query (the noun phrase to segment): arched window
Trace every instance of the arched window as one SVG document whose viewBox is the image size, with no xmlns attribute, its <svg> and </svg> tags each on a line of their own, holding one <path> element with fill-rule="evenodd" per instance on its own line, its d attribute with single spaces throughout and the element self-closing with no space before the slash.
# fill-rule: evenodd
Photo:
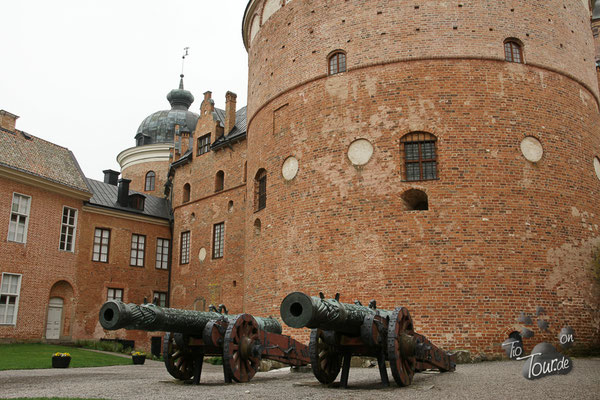
<svg viewBox="0 0 600 400">
<path fill-rule="evenodd" d="M 223 171 L 219 171 L 216 173 L 215 180 L 215 192 L 218 192 L 223 190 L 224 188 L 224 173 Z"/>
<path fill-rule="evenodd" d="M 154 191 L 155 189 L 155 176 L 156 176 L 154 171 L 150 171 L 146 174 L 145 183 L 145 191 Z"/>
<path fill-rule="evenodd" d="M 408 210 L 412 211 L 417 210 L 421 211 L 429 209 L 428 202 L 428 198 L 427 194 L 423 191 L 416 189 L 410 189 L 402 194 L 402 198 L 404 201 Z"/>
<path fill-rule="evenodd" d="M 189 183 L 186 183 L 183 187 L 183 203 L 189 202 L 190 200 L 190 196 L 191 188 Z"/>
<path fill-rule="evenodd" d="M 403 148 L 405 171 L 405 180 L 410 181 L 433 180 L 438 178 L 437 169 L 436 137 L 431 134 L 424 132 L 415 132 L 405 135 L 401 140 L 401 144 Z"/>
<path fill-rule="evenodd" d="M 504 43 L 505 56 L 505 60 L 511 62 L 519 63 L 523 63 L 522 45 L 515 39 L 507 39 Z"/>
<path fill-rule="evenodd" d="M 342 51 L 336 51 L 329 56 L 328 63 L 328 75 L 332 75 L 346 71 L 346 54 Z"/>
<path fill-rule="evenodd" d="M 267 188 L 266 183 L 267 185 L 267 174 L 265 169 L 260 169 L 257 173 L 255 177 L 255 211 L 263 210 L 266 206 L 267 194 L 266 190 Z"/>
</svg>

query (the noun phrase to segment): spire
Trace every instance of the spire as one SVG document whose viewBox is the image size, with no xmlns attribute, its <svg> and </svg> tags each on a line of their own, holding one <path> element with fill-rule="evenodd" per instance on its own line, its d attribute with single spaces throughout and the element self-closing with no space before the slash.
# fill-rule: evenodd
<svg viewBox="0 0 600 400">
<path fill-rule="evenodd" d="M 167 96 L 167 100 L 170 102 L 172 109 L 183 109 L 187 110 L 191 105 L 194 101 L 194 97 L 191 92 L 184 89 L 184 85 L 183 81 L 184 75 L 184 65 L 185 59 L 188 55 L 189 46 L 184 48 L 184 53 L 182 57 L 182 71 L 181 69 L 179 88 L 170 91 Z"/>
</svg>

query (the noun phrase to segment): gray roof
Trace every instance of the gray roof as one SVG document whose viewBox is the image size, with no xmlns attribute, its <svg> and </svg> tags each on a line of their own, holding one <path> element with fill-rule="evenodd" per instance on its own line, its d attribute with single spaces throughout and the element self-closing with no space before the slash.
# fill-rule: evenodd
<svg viewBox="0 0 600 400">
<path fill-rule="evenodd" d="M 123 207 L 119 205 L 117 201 L 118 191 L 118 187 L 110 184 L 88 178 L 87 181 L 92 191 L 93 197 L 85 204 L 106 208 L 159 218 L 166 219 L 170 219 L 170 210 L 169 205 L 166 199 L 130 190 L 128 195 L 139 194 L 145 197 L 145 206 L 143 211 L 128 207 Z"/>
<path fill-rule="evenodd" d="M 228 133 L 220 137 L 212 144 L 211 149 L 217 149 L 224 146 L 245 138 L 247 129 L 247 107 L 244 107 L 236 112 L 236 123 L 233 129 Z M 225 111 L 220 109 L 215 108 L 215 115 L 223 127 L 225 120 Z"/>
<path fill-rule="evenodd" d="M 73 153 L 68 149 L 19 130 L 11 131 L 0 127 L 0 165 L 46 179 L 80 191 L 89 192 L 84 175 Z"/>
</svg>

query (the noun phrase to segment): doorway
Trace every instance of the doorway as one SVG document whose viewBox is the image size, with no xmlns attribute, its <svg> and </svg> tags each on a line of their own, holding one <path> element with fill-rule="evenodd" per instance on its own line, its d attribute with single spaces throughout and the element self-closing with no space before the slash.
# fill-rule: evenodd
<svg viewBox="0 0 600 400">
<path fill-rule="evenodd" d="M 46 339 L 60 339 L 60 335 L 62 322 L 63 304 L 63 299 L 61 298 L 55 297 L 50 299 L 49 303 L 46 333 Z"/>
</svg>

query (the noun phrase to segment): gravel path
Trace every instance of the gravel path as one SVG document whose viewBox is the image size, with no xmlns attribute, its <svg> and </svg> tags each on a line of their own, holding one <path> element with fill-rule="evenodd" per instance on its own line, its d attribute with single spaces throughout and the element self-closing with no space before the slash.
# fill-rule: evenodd
<svg viewBox="0 0 600 400">
<path fill-rule="evenodd" d="M 435 373 L 416 374 L 412 386 L 405 388 L 393 387 L 385 388 L 380 385 L 377 368 L 364 369 L 354 368 L 350 371 L 349 389 L 344 390 L 334 385 L 329 387 L 318 384 L 312 373 L 290 373 L 288 368 L 257 374 L 250 383 L 224 385 L 221 367 L 205 365 L 200 386 L 194 386 L 174 380 L 166 371 L 162 363 L 148 360 L 143 366 L 118 366 L 110 367 L 4 371 L 0 371 L 0 393 L 4 398 L 41 396 L 46 397 L 61 396 L 112 399 L 188 399 L 192 398 L 211 399 L 245 398 L 252 399 L 418 399 L 542 399 L 600 399 L 600 358 L 574 359 L 574 370 L 568 375 L 546 377 L 536 381 L 528 381 L 520 375 L 522 362 L 512 361 L 459 365 L 456 372 L 443 374 Z"/>
</svg>

